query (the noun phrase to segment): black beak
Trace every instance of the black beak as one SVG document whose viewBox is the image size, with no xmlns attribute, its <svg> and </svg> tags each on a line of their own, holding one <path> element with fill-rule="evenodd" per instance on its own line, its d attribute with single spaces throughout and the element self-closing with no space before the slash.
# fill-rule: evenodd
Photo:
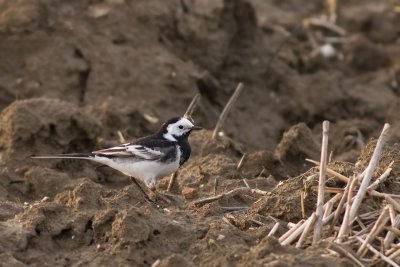
<svg viewBox="0 0 400 267">
<path fill-rule="evenodd" d="M 191 130 L 195 130 L 194 131 L 198 130 L 202 130 L 203 128 L 199 126 L 192 126 Z"/>
</svg>

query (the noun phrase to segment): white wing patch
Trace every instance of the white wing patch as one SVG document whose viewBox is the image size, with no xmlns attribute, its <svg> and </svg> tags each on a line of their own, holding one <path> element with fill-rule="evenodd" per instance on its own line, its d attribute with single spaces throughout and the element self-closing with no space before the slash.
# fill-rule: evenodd
<svg viewBox="0 0 400 267">
<path fill-rule="evenodd" d="M 126 150 L 139 157 L 150 160 L 151 159 L 155 159 L 162 158 L 160 157 L 164 154 L 160 151 L 156 150 L 146 147 L 139 145 L 132 145 L 126 147 Z"/>
<path fill-rule="evenodd" d="M 139 145 L 129 145 L 129 143 L 122 145 L 102 150 L 95 151 L 92 153 L 99 154 L 125 157 L 128 156 L 136 156 L 144 159 L 151 160 L 158 159 L 162 157 L 163 153 L 160 151 Z"/>
</svg>

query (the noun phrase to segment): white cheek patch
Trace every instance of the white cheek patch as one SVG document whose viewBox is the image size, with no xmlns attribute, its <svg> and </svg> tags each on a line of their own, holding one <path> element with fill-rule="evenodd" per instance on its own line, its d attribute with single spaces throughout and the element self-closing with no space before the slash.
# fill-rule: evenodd
<svg viewBox="0 0 400 267">
<path fill-rule="evenodd" d="M 182 119 L 175 123 L 168 126 L 167 129 L 167 133 L 165 134 L 164 135 L 165 138 L 172 141 L 176 141 L 177 140 L 173 137 L 176 136 L 181 136 L 189 131 L 190 128 L 193 127 L 193 124 L 188 120 L 184 118 L 182 118 Z M 179 129 L 179 125 L 183 125 L 184 127 L 184 129 Z"/>
<path fill-rule="evenodd" d="M 168 140 L 173 141 L 178 141 L 170 134 L 172 133 L 168 132 L 164 134 L 163 133 L 163 137 Z"/>
</svg>

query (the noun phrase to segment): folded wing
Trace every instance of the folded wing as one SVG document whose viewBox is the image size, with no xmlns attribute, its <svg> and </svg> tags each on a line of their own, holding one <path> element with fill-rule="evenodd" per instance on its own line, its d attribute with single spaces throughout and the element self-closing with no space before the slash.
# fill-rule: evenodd
<svg viewBox="0 0 400 267">
<path fill-rule="evenodd" d="M 125 144 L 110 148 L 96 151 L 93 152 L 94 154 L 110 156 L 121 157 L 137 157 L 142 159 L 151 160 L 156 160 L 161 159 L 164 154 L 164 153 L 161 148 L 157 147 L 151 147 L 153 148 L 143 146 L 143 145 L 132 144 L 128 143 L 129 144 Z"/>
</svg>

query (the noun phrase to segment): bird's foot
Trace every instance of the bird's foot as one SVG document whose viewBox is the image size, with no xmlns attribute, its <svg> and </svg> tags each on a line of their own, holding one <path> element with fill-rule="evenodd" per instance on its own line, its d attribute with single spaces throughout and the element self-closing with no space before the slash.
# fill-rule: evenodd
<svg viewBox="0 0 400 267">
<path fill-rule="evenodd" d="M 160 203 L 160 202 L 164 202 L 164 204 L 170 205 L 172 204 L 172 200 L 168 198 L 168 196 L 161 193 L 155 190 L 152 191 L 152 192 L 154 195 L 155 202 Z"/>
<path fill-rule="evenodd" d="M 156 206 L 159 207 L 172 204 L 172 200 L 171 202 L 172 195 L 169 195 L 163 194 L 157 191 L 155 185 L 150 187 L 150 194 L 147 194 L 145 190 L 141 187 L 139 183 L 134 177 L 130 177 L 133 183 L 134 182 L 135 183 L 142 193 L 144 200 L 148 203 Z"/>
</svg>

